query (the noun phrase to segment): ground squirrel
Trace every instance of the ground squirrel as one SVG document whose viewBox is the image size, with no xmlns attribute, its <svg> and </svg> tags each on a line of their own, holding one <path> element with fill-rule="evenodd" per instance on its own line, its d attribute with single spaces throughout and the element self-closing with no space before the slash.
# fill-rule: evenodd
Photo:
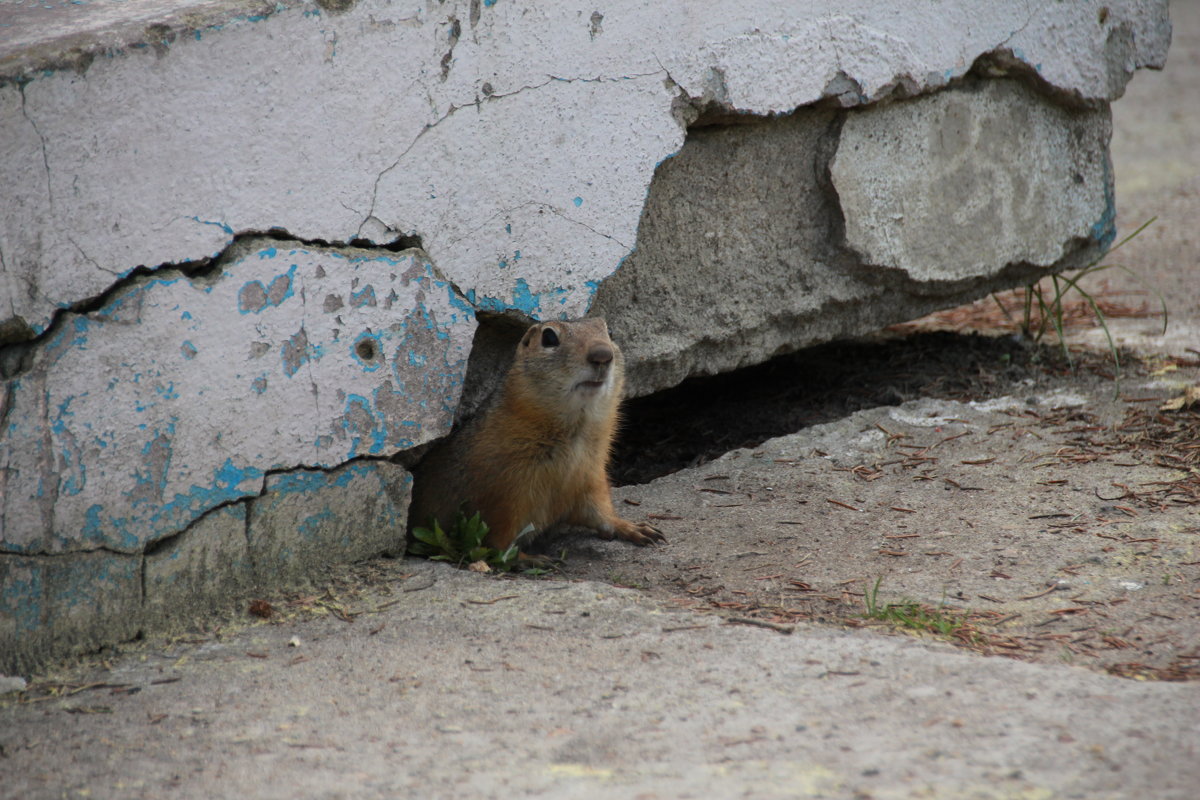
<svg viewBox="0 0 1200 800">
<path fill-rule="evenodd" d="M 489 528 L 486 544 L 504 551 L 531 525 L 536 535 L 561 522 L 595 529 L 603 539 L 619 538 L 642 546 L 666 540 L 656 527 L 619 518 L 613 508 L 607 469 L 624 383 L 623 357 L 601 317 L 567 322 L 557 321 L 534 324 L 523 335 L 504 381 L 476 417 L 432 449 L 414 471 L 413 497 L 409 514 L 410 526 L 427 526 L 433 518 L 447 530 L 460 510 L 470 515 L 478 511 Z"/>
</svg>

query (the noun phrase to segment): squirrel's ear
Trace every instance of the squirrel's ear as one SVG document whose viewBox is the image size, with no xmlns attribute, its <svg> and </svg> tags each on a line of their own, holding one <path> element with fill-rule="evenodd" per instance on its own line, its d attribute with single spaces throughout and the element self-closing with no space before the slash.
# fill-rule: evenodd
<svg viewBox="0 0 1200 800">
<path fill-rule="evenodd" d="M 521 340 L 520 345 L 522 347 L 528 346 L 532 341 L 534 337 L 539 331 L 541 327 L 540 324 L 535 324 L 528 329 Z"/>
</svg>

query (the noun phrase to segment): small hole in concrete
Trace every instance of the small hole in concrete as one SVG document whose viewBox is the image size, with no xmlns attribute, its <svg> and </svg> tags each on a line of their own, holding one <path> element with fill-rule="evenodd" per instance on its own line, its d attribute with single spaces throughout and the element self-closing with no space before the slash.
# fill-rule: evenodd
<svg viewBox="0 0 1200 800">
<path fill-rule="evenodd" d="M 357 343 L 355 348 L 358 357 L 364 361 L 370 361 L 375 359 L 377 355 L 377 351 L 375 343 L 372 339 L 366 338 Z"/>
</svg>

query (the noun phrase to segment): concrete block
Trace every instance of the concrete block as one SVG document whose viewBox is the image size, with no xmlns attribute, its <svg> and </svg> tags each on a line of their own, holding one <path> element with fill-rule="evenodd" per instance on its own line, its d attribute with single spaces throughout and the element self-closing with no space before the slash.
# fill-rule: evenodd
<svg viewBox="0 0 1200 800">
<path fill-rule="evenodd" d="M 332 471 L 300 470 L 268 477 L 263 495 L 251 502 L 248 531 L 249 552 L 256 588 L 261 590 L 292 583 L 320 574 L 329 564 L 353 562 L 385 553 L 402 555 L 405 547 L 405 525 L 411 489 L 411 475 L 401 467 L 384 461 L 356 461 Z"/>
<path fill-rule="evenodd" d="M 228 610 L 247 595 L 252 585 L 252 571 L 246 532 L 247 503 L 238 503 L 216 509 L 202 517 L 184 531 L 150 548 L 145 557 L 144 600 L 144 619 L 147 627 L 161 629 L 188 624 L 207 611 Z"/>
<path fill-rule="evenodd" d="M 268 472 L 303 466 L 331 468 L 358 456 L 386 456 L 445 434 L 458 401 L 475 317 L 418 251 L 394 253 L 313 247 L 260 239 L 244 241 L 210 273 L 190 278 L 175 270 L 142 279 L 91 314 L 74 316 L 38 351 L 30 369 L 7 384 L 0 502 L 3 536 L 0 549 L 25 553 L 56 552 L 99 546 L 131 553 L 183 529 L 215 506 L 261 493 Z"/>
<path fill-rule="evenodd" d="M 971 81 L 931 95 L 848 110 L 805 109 L 771 122 L 742 117 L 694 129 L 679 154 L 659 167 L 642 216 L 637 249 L 598 290 L 593 310 L 605 316 L 628 358 L 628 391 L 635 395 L 674 385 L 690 375 L 725 371 L 808 345 L 868 333 L 1042 274 L 1045 270 L 1081 266 L 1099 255 L 1115 235 L 1112 177 L 1106 150 L 1111 124 L 1107 108 L 1065 109 L 1016 80 Z"/>
<path fill-rule="evenodd" d="M 29 556 L 0 553 L 0 673 L 25 673 L 46 661 L 82 653 L 100 646 L 133 638 L 141 628 L 142 557 L 103 551 L 92 551 L 59 556 Z"/>
<path fill-rule="evenodd" d="M 870 322 L 869 300 L 876 291 L 853 277 L 836 245 L 837 205 L 822 184 L 822 169 L 838 139 L 839 111 L 805 109 L 778 120 L 695 128 L 679 155 L 659 166 L 642 216 L 638 247 L 619 272 L 601 284 L 595 305 L 625 352 L 630 394 L 638 394 L 673 385 L 691 374 L 716 372 L 755 362 L 779 350 L 831 338 Z M 838 314 L 827 313 L 830 304 L 840 309 Z"/>
<path fill-rule="evenodd" d="M 913 284 L 964 284 L 991 278 L 1009 265 L 1080 266 L 1059 264 L 1083 241 L 1093 240 L 1104 249 L 1115 234 L 1115 209 L 1108 146 L 1112 126 L 1108 109 L 1078 110 L 1061 107 L 1022 83 L 1012 80 L 991 80 L 902 102 L 867 108 L 847 116 L 830 170 L 844 219 L 846 243 L 866 265 L 902 270 Z"/>
</svg>

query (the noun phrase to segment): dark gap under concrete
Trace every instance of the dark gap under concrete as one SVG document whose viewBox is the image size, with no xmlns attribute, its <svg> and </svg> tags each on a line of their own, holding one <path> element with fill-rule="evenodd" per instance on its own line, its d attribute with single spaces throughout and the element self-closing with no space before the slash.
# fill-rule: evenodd
<svg viewBox="0 0 1200 800">
<path fill-rule="evenodd" d="M 796 432 L 808 426 L 831 422 L 866 408 L 898 404 L 921 397 L 968 400 L 1030 390 L 1048 370 L 1062 370 L 1060 355 L 1051 347 L 1032 347 L 1011 336 L 996 337 L 937 332 L 865 341 L 836 342 L 781 356 L 765 363 L 714 376 L 692 378 L 671 389 L 626 401 L 610 473 L 615 485 L 639 484 L 708 461 L 737 448 L 752 448 L 769 439 Z"/>
</svg>

